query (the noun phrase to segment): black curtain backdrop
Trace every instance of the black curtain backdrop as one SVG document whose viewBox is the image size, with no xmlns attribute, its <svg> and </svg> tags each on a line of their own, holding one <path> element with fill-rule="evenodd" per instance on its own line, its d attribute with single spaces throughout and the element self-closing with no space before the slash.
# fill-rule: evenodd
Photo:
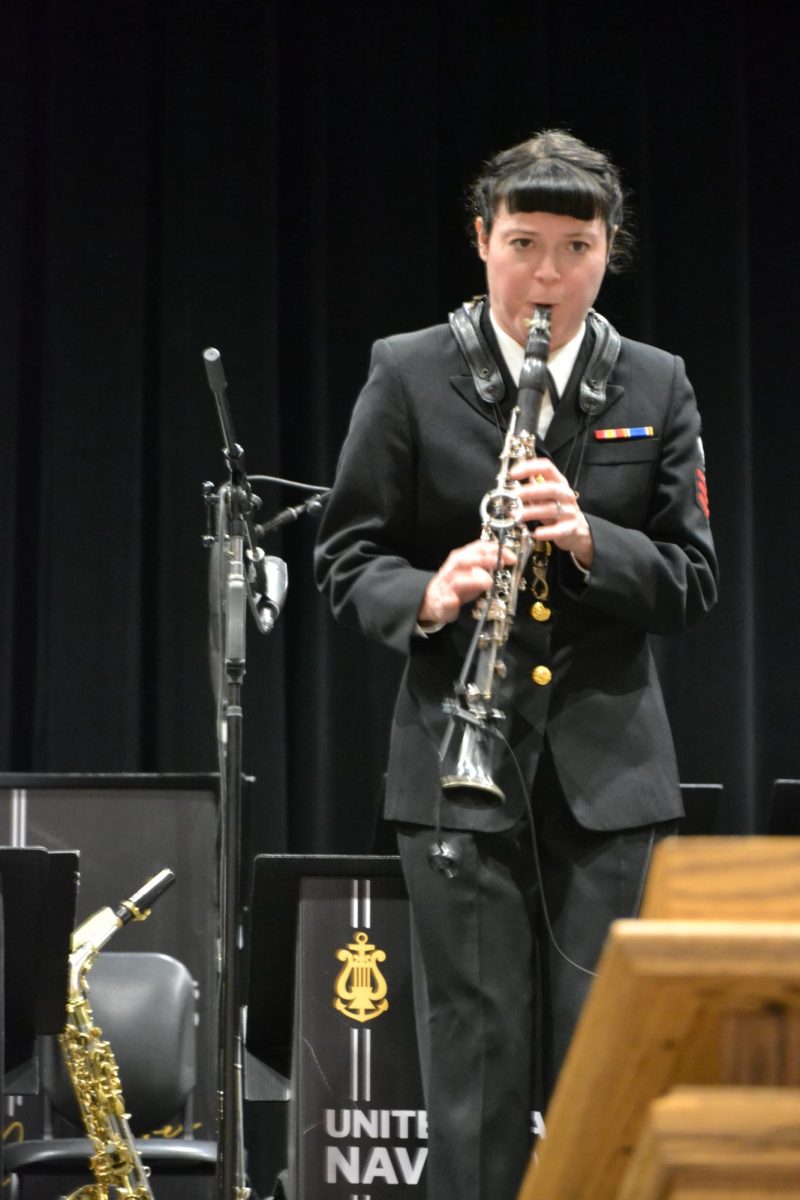
<svg viewBox="0 0 800 1200">
<path fill-rule="evenodd" d="M 658 650 L 684 781 L 723 781 L 726 799 L 719 832 L 752 832 L 764 826 L 772 777 L 800 775 L 796 682 L 800 661 L 796 614 L 800 567 L 796 546 L 798 413 L 796 372 L 798 19 L 790 7 L 766 4 L 499 4 L 485 11 L 448 0 L 414 7 L 368 3 L 124 0 L 107 3 L 18 0 L 4 29 L 2 133 L 0 478 L 4 494 L 0 546 L 0 769 L 8 771 L 205 771 L 215 766 L 213 707 L 207 660 L 207 565 L 201 483 L 226 478 L 216 415 L 200 354 L 211 343 L 223 353 L 236 431 L 251 470 L 328 485 L 374 337 L 435 322 L 482 285 L 482 270 L 465 237 L 460 195 L 484 157 L 540 128 L 560 124 L 607 150 L 624 169 L 637 216 L 639 251 L 634 273 L 607 281 L 598 306 L 623 332 L 684 355 L 703 410 L 712 515 L 722 565 L 722 601 L 709 621 Z M 245 766 L 258 780 L 248 851 L 365 851 L 372 847 L 398 658 L 335 625 L 312 582 L 313 518 L 305 518 L 264 543 L 288 562 L 291 591 L 275 634 L 261 639 L 250 626 L 245 689 Z M 263 486 L 265 516 L 302 497 Z"/>
</svg>

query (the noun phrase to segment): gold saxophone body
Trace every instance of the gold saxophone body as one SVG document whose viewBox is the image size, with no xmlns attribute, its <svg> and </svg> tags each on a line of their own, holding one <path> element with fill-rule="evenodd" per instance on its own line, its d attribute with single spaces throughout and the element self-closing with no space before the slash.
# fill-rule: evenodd
<svg viewBox="0 0 800 1200">
<path fill-rule="evenodd" d="M 498 544 L 498 560 L 489 590 L 478 600 L 473 611 L 479 624 L 452 697 L 443 702 L 450 719 L 440 750 L 442 792 L 462 804 L 502 804 L 506 798 L 492 773 L 493 746 L 497 744 L 498 728 L 505 715 L 494 702 L 495 682 L 507 673 L 502 653 L 513 626 L 519 594 L 525 587 L 524 574 L 532 555 L 532 589 L 536 619 L 546 619 L 547 581 L 548 544 L 535 540 L 521 515 L 520 485 L 508 476 L 516 464 L 535 456 L 535 438 L 542 398 L 548 386 L 547 368 L 551 331 L 551 307 L 536 306 L 531 320 L 516 405 L 512 412 L 500 456 L 495 486 L 481 500 L 482 538 Z M 515 554 L 514 565 L 506 567 L 500 560 L 502 546 Z"/>
<path fill-rule="evenodd" d="M 149 1171 L 142 1163 L 129 1125 L 116 1061 L 109 1043 L 102 1038 L 102 1031 L 95 1023 L 89 1001 L 88 974 L 100 951 L 118 929 L 131 919 L 144 920 L 149 914 L 149 906 L 175 880 L 172 872 L 164 869 L 147 882 L 138 892 L 114 909 L 108 907 L 101 909 L 85 920 L 73 933 L 69 965 L 66 1024 L 59 1041 L 79 1106 L 84 1127 L 92 1146 L 89 1165 L 96 1182 L 81 1186 L 70 1194 L 67 1200 L 155 1200 L 148 1179 Z"/>
</svg>

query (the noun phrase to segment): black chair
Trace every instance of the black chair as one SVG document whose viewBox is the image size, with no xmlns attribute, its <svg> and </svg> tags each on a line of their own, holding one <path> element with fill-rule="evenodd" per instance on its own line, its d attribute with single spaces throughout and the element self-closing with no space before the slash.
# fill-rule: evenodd
<svg viewBox="0 0 800 1200">
<path fill-rule="evenodd" d="M 118 1064 L 124 1098 L 138 1150 L 154 1181 L 160 1176 L 212 1177 L 217 1166 L 217 1142 L 192 1137 L 192 1095 L 196 1078 L 195 1026 L 195 988 L 187 967 L 167 954 L 145 953 L 101 953 L 88 975 L 92 1013 Z M 91 1146 L 87 1138 L 74 1135 L 81 1124 L 78 1108 L 56 1037 L 41 1038 L 39 1048 L 42 1088 L 45 1098 L 45 1137 L 7 1147 L 4 1166 L 9 1178 L 8 1200 L 24 1195 L 23 1179 L 30 1176 L 91 1176 L 89 1165 Z M 141 1136 L 168 1127 L 171 1136 Z M 69 1131 L 68 1136 L 58 1136 L 58 1125 Z"/>
</svg>

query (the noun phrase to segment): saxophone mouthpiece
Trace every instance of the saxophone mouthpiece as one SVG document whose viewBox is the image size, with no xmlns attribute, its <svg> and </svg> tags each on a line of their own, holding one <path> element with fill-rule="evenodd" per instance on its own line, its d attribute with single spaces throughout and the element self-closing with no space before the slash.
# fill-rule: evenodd
<svg viewBox="0 0 800 1200">
<path fill-rule="evenodd" d="M 145 920 L 150 914 L 150 907 L 175 881 L 175 874 L 170 869 L 165 868 L 149 879 L 140 889 L 127 899 L 122 901 L 115 911 L 121 922 L 125 924 L 132 919 L 139 920 Z"/>
</svg>

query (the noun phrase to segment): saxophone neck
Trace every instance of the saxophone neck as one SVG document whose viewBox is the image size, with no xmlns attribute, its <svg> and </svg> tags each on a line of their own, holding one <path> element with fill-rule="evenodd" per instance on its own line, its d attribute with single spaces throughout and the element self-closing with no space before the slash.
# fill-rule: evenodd
<svg viewBox="0 0 800 1200">
<path fill-rule="evenodd" d="M 122 923 L 110 907 L 106 907 L 99 910 L 83 921 L 73 932 L 71 940 L 71 951 L 69 957 L 68 988 L 70 999 L 74 1001 L 85 993 L 86 975 L 93 965 L 101 949 L 110 939 Z"/>
<path fill-rule="evenodd" d="M 71 940 L 71 955 L 82 955 L 93 952 L 98 953 L 122 925 L 122 921 L 110 907 L 104 907 L 85 919 L 73 932 Z"/>
<path fill-rule="evenodd" d="M 72 935 L 70 959 L 80 959 L 82 970 L 88 960 L 93 961 L 97 954 L 123 925 L 132 920 L 144 921 L 150 914 L 150 907 L 175 880 L 174 872 L 164 869 L 150 879 L 133 895 L 121 901 L 115 910 L 107 906 L 96 911 L 75 928 Z"/>
</svg>

